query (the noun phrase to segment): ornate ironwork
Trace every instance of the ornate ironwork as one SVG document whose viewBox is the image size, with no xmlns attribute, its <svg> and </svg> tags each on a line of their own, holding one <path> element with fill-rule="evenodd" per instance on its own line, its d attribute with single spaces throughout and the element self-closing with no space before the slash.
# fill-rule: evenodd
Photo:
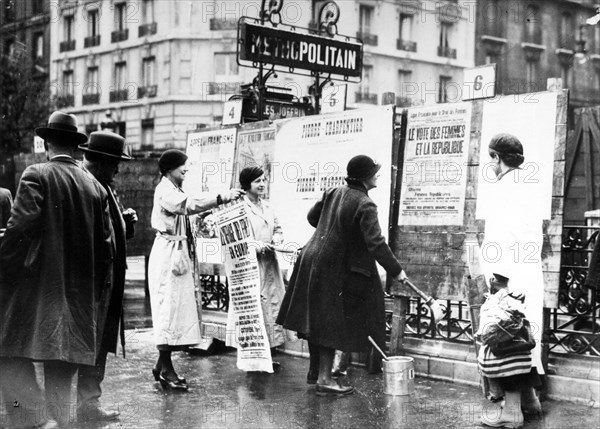
<svg viewBox="0 0 600 429">
<path fill-rule="evenodd" d="M 559 294 L 559 308 L 550 310 L 549 346 L 551 352 L 585 355 L 600 355 L 600 295 L 596 289 L 586 286 L 585 281 L 587 276 L 590 256 L 599 233 L 599 227 L 573 226 L 565 226 L 563 230 L 561 276 Z"/>
<path fill-rule="evenodd" d="M 563 230 L 562 259 L 559 298 L 559 308 L 548 310 L 550 318 L 548 333 L 548 346 L 551 353 L 587 355 L 600 355 L 600 291 L 585 285 L 591 252 L 600 231 L 600 227 L 566 226 Z M 420 299 L 411 299 L 406 322 L 405 335 L 468 344 L 472 343 L 471 322 L 467 302 L 447 300 L 447 306 L 450 310 L 443 319 L 433 326 L 430 310 Z"/>
<path fill-rule="evenodd" d="M 216 275 L 200 275 L 200 282 L 202 290 L 202 308 L 205 310 L 213 310 L 227 312 L 229 303 L 228 284 L 227 278 Z"/>
<path fill-rule="evenodd" d="M 450 342 L 469 344 L 473 342 L 471 330 L 471 323 L 468 305 L 465 301 L 459 301 L 447 300 L 446 305 L 447 311 L 443 319 L 434 324 L 431 312 L 428 306 L 419 298 L 411 298 L 406 321 L 405 335 L 415 337 L 444 340 Z"/>
</svg>

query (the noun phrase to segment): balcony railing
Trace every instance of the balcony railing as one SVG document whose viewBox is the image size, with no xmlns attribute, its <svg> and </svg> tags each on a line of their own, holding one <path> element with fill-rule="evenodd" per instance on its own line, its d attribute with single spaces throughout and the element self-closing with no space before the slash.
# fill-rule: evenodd
<svg viewBox="0 0 600 429">
<path fill-rule="evenodd" d="M 117 102 L 124 101 L 128 99 L 128 91 L 127 89 L 124 89 L 120 90 L 114 90 L 110 91 L 109 96 L 109 102 Z"/>
<path fill-rule="evenodd" d="M 112 32 L 111 35 L 111 43 L 116 43 L 122 41 L 124 41 L 128 39 L 128 29 L 125 29 L 121 30 L 117 30 Z"/>
<path fill-rule="evenodd" d="M 58 96 L 56 102 L 57 108 L 71 107 L 74 106 L 74 95 L 72 94 L 68 94 L 66 95 Z"/>
<path fill-rule="evenodd" d="M 396 106 L 401 107 L 408 107 L 412 106 L 412 99 L 407 97 L 401 97 L 397 96 L 395 102 Z"/>
<path fill-rule="evenodd" d="M 443 57 L 449 58 L 456 59 L 457 54 L 456 49 L 448 47 L 442 46 L 438 46 L 438 56 Z"/>
<path fill-rule="evenodd" d="M 151 85 L 147 86 L 139 86 L 137 92 L 138 98 L 148 97 L 153 98 L 151 97 L 156 97 L 157 93 L 157 85 Z"/>
<path fill-rule="evenodd" d="M 361 40 L 364 44 L 373 46 L 377 46 L 378 44 L 378 36 L 367 32 L 365 31 L 358 31 L 357 34 L 357 38 Z"/>
<path fill-rule="evenodd" d="M 71 51 L 75 49 L 76 43 L 74 42 L 77 42 L 73 39 L 74 40 L 69 40 L 61 42 L 60 41 L 59 47 L 59 51 L 62 52 Z"/>
<path fill-rule="evenodd" d="M 236 30 L 237 28 L 238 21 L 236 20 L 216 18 L 211 18 L 209 23 L 211 31 L 228 30 Z"/>
<path fill-rule="evenodd" d="M 356 92 L 355 95 L 355 101 L 358 103 L 362 103 L 377 104 L 377 94 L 370 93 L 364 92 Z"/>
<path fill-rule="evenodd" d="M 98 104 L 100 99 L 100 94 L 98 93 L 91 93 L 87 94 L 83 94 L 82 101 L 82 105 Z"/>
<path fill-rule="evenodd" d="M 93 36 L 89 36 L 84 39 L 84 47 L 86 48 L 100 45 L 101 37 L 101 35 L 97 35 Z"/>
<path fill-rule="evenodd" d="M 142 25 L 138 27 L 138 37 L 141 37 L 148 36 L 156 34 L 157 30 L 157 22 L 153 22 L 148 24 Z"/>
<path fill-rule="evenodd" d="M 412 52 L 416 52 L 417 48 L 417 43 L 413 41 L 409 41 L 400 39 L 397 39 L 397 49 L 400 50 Z"/>
</svg>

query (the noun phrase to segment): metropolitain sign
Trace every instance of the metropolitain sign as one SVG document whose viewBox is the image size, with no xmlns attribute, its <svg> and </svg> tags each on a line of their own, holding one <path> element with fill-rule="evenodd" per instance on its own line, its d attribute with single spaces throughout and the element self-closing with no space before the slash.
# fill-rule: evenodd
<svg viewBox="0 0 600 429">
<path fill-rule="evenodd" d="M 239 48 L 238 53 L 238 61 L 247 61 L 286 67 L 292 72 L 297 69 L 313 72 L 340 75 L 346 78 L 360 78 L 362 71 L 362 43 L 300 33 L 298 32 L 251 23 L 240 20 L 238 31 Z"/>
</svg>

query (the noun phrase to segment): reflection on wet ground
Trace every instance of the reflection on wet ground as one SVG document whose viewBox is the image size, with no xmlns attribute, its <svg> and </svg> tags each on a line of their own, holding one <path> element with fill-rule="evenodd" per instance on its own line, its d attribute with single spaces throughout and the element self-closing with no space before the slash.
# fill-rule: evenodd
<svg viewBox="0 0 600 429">
<path fill-rule="evenodd" d="M 438 428 L 442 429 L 480 427 L 479 418 L 484 409 L 493 410 L 494 406 L 483 399 L 479 388 L 459 385 L 417 377 L 413 395 L 390 397 L 383 393 L 383 378 L 381 374 L 369 375 L 362 368 L 352 367 L 344 381 L 356 387 L 356 394 L 341 398 L 324 398 L 315 396 L 314 387 L 306 384 L 307 360 L 283 354 L 276 356 L 283 368 L 274 374 L 241 372 L 236 367 L 236 351 L 231 351 L 209 356 L 180 352 L 174 354 L 174 364 L 179 373 L 188 379 L 190 391 L 186 393 L 166 391 L 152 378 L 151 369 L 157 357 L 150 329 L 127 331 L 127 360 L 110 355 L 104 385 L 103 404 L 109 408 L 119 408 L 122 414 L 120 421 L 104 425 L 77 426 L 84 428 L 306 428 Z M 545 401 L 543 405 L 547 413 L 542 420 L 526 423 L 525 428 L 555 429 L 564 428 L 597 428 L 600 410 L 565 402 Z"/>
</svg>

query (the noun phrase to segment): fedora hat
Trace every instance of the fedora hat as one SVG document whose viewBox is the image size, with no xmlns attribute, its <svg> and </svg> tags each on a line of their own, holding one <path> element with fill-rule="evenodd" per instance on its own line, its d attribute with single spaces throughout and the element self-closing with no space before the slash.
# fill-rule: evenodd
<svg viewBox="0 0 600 429">
<path fill-rule="evenodd" d="M 79 149 L 87 153 L 92 153 L 122 160 L 131 160 L 133 158 L 124 152 L 125 143 L 125 139 L 121 136 L 115 133 L 107 131 L 97 131 L 90 134 L 89 142 L 86 144 L 78 145 Z"/>
<path fill-rule="evenodd" d="M 56 111 L 51 114 L 46 127 L 39 127 L 35 129 L 36 134 L 45 140 L 60 139 L 59 143 L 64 142 L 64 143 L 81 144 L 87 141 L 87 135 L 78 132 L 77 121 L 76 117 L 72 114 L 68 114 L 58 111 Z"/>
</svg>

